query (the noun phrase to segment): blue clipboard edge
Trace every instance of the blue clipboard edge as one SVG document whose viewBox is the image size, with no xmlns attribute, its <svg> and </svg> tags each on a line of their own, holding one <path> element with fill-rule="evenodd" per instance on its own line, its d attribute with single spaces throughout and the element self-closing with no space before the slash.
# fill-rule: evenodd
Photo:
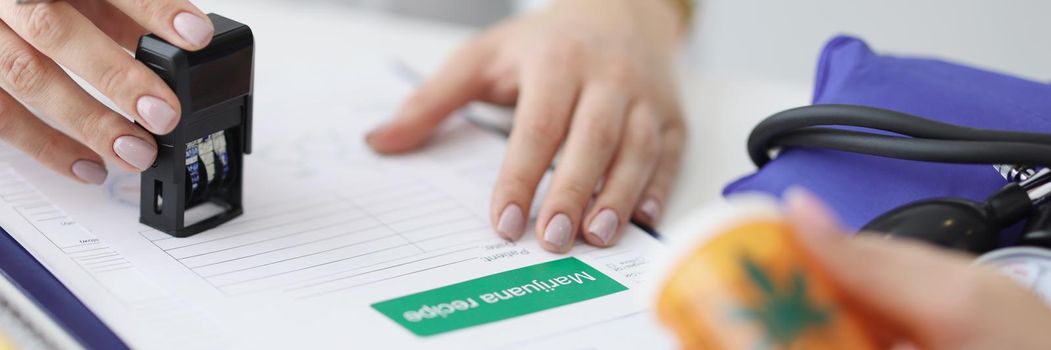
<svg viewBox="0 0 1051 350">
<path fill-rule="evenodd" d="M 29 299 L 85 349 L 130 349 L 101 319 L 92 312 L 61 282 L 37 260 L 16 240 L 5 229 L 0 226 L 0 272 Z"/>
</svg>

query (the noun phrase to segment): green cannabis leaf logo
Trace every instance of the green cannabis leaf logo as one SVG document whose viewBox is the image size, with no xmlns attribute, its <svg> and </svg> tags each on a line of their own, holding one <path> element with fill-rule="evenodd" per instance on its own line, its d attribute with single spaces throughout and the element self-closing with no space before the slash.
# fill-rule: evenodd
<svg viewBox="0 0 1051 350">
<path fill-rule="evenodd" d="M 776 344 L 780 348 L 788 348 L 809 329 L 822 327 L 830 321 L 831 311 L 814 304 L 808 297 L 806 276 L 799 269 L 793 269 L 790 285 L 777 285 L 762 267 L 746 255 L 742 260 L 743 267 L 752 286 L 760 292 L 761 296 L 756 305 L 746 307 L 741 310 L 741 315 L 750 321 L 759 323 L 768 333 L 759 348 L 764 349 Z"/>
</svg>

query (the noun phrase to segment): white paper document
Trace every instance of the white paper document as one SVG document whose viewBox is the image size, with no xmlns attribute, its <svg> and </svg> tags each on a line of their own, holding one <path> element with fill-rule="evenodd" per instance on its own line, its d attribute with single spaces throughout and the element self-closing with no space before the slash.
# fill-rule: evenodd
<svg viewBox="0 0 1051 350">
<path fill-rule="evenodd" d="M 0 225 L 29 250 L 131 347 L 148 349 L 319 348 L 527 348 L 648 348 L 668 346 L 639 294 L 662 245 L 635 227 L 628 228 L 622 241 L 613 248 L 597 249 L 582 242 L 568 255 L 549 254 L 539 247 L 531 233 L 519 242 L 506 242 L 492 232 L 488 216 L 489 194 L 505 146 L 502 138 L 455 119 L 421 153 L 387 158 L 374 155 L 364 146 L 364 133 L 393 112 L 406 89 L 395 77 L 372 72 L 373 92 L 350 88 L 329 92 L 307 90 L 289 97 L 290 89 L 271 91 L 259 84 L 255 120 L 255 152 L 245 157 L 245 215 L 231 222 L 189 238 L 174 238 L 138 223 L 138 175 L 113 171 L 104 187 L 85 187 L 54 174 L 6 147 L 0 153 Z M 519 284 L 505 278 L 484 280 L 488 276 L 572 258 L 587 268 L 545 277 Z M 597 292 L 562 305 L 502 307 L 530 295 L 587 294 L 604 277 L 623 288 Z M 462 293 L 444 302 L 413 304 L 401 312 L 397 302 L 382 305 L 399 311 L 391 316 L 382 312 L 380 303 L 448 286 L 442 293 Z M 337 107 L 288 109 L 288 100 L 306 101 L 326 93 L 340 101 Z M 491 322 L 480 319 L 506 312 L 522 314 Z M 387 66 L 378 60 L 371 66 L 381 71 Z M 415 330 L 415 323 L 431 325 Z"/>
</svg>

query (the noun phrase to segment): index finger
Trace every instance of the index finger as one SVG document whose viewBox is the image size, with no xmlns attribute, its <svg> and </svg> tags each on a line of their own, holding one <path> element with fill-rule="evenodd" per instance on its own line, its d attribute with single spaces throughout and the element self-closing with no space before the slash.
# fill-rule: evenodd
<svg viewBox="0 0 1051 350">
<path fill-rule="evenodd" d="M 494 187 L 491 205 L 491 219 L 497 233 L 510 240 L 516 240 L 524 234 L 531 204 L 540 181 L 548 169 L 565 136 L 579 90 L 579 83 L 565 67 L 557 65 L 524 73 L 520 103 L 515 114 L 514 123 L 498 178 Z M 557 221 L 560 236 L 571 237 L 573 231 L 572 222 L 561 215 Z M 549 222 L 538 223 L 537 227 L 547 227 Z"/>
<path fill-rule="evenodd" d="M 20 6 L 0 1 L 0 17 L 22 38 L 42 53 L 84 79 L 116 103 L 120 109 L 132 115 L 147 129 L 156 134 L 165 134 L 173 130 L 181 115 L 179 102 L 174 93 L 157 75 L 135 59 L 67 2 L 58 2 Z"/>
<path fill-rule="evenodd" d="M 375 150 L 382 153 L 399 153 L 414 149 L 425 142 L 442 121 L 480 95 L 488 86 L 483 74 L 483 70 L 490 57 L 492 45 L 488 40 L 478 40 L 465 46 L 449 58 L 435 76 L 424 82 L 400 108 L 393 120 L 368 134 L 366 142 Z"/>
<path fill-rule="evenodd" d="M 203 12 L 186 0 L 109 0 L 109 2 L 140 24 L 144 28 L 171 43 L 184 49 L 191 50 L 201 49 L 208 45 L 212 38 L 214 31 L 214 27 L 211 21 Z"/>
<path fill-rule="evenodd" d="M 981 313 L 976 309 L 985 303 L 979 295 L 986 294 L 990 277 L 998 277 L 988 271 L 977 270 L 970 266 L 969 260 L 961 256 L 915 242 L 900 240 L 890 240 L 876 236 L 849 237 L 819 200 L 807 192 L 794 190 L 786 195 L 788 218 L 796 232 L 803 247 L 819 262 L 837 286 L 854 302 L 895 328 L 925 347 L 935 346 L 943 340 L 933 335 L 950 333 L 962 321 Z"/>
</svg>

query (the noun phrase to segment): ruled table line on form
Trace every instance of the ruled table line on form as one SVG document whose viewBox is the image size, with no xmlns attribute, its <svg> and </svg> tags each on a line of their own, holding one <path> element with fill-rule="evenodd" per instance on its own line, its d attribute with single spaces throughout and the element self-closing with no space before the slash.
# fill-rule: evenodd
<svg viewBox="0 0 1051 350">
<path fill-rule="evenodd" d="M 297 297 L 326 294 L 461 263 L 477 260 L 478 247 L 488 241 L 502 241 L 483 221 L 449 196 L 421 182 L 356 186 L 360 191 L 342 191 L 291 201 L 286 205 L 271 205 L 240 220 L 196 236 L 171 240 L 149 230 L 140 233 L 159 248 L 217 289 L 231 296 L 268 292 L 278 292 Z"/>
</svg>

